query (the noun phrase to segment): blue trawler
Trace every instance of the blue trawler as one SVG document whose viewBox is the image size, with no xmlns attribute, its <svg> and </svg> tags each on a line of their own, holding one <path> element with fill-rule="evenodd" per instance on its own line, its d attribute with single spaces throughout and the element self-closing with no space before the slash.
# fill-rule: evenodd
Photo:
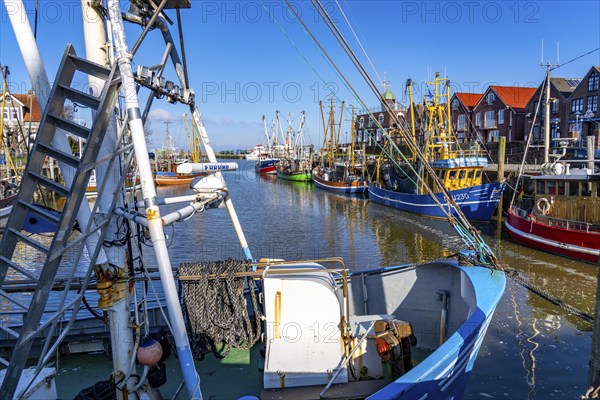
<svg viewBox="0 0 600 400">
<path fill-rule="evenodd" d="M 433 94 L 423 100 L 424 112 L 422 120 L 422 135 L 417 135 L 413 116 L 412 135 L 414 141 L 423 145 L 423 157 L 419 158 L 415 155 L 401 159 L 390 159 L 391 151 L 385 151 L 388 161 L 380 164 L 378 171 L 380 178 L 369 185 L 369 196 L 374 202 L 406 211 L 435 218 L 447 218 L 447 211 L 456 214 L 455 206 L 449 204 L 446 198 L 450 197 L 468 219 L 474 221 L 489 221 L 496 208 L 504 190 L 505 184 L 500 182 L 483 183 L 483 170 L 488 164 L 488 160 L 480 150 L 464 150 L 460 147 L 451 127 L 449 102 L 450 96 L 449 79 L 440 77 L 438 72 L 433 83 L 435 89 Z M 409 82 L 411 115 L 414 116 L 414 108 L 412 100 L 412 87 Z M 440 89 L 441 84 L 447 86 L 445 91 Z"/>
</svg>

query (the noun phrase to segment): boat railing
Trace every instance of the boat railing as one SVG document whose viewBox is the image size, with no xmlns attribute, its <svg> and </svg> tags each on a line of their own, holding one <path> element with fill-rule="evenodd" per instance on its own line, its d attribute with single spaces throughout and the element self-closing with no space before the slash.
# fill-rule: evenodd
<svg viewBox="0 0 600 400">
<path fill-rule="evenodd" d="M 600 233 L 600 226 L 585 222 L 581 221 L 575 221 L 536 214 L 535 217 L 536 221 L 544 224 L 548 226 L 589 233 L 595 232 L 596 233 Z"/>
</svg>

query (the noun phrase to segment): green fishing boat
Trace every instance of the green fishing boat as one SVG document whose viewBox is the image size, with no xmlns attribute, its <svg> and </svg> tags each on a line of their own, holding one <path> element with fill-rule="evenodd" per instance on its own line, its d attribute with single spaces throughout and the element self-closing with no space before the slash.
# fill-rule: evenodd
<svg viewBox="0 0 600 400">
<path fill-rule="evenodd" d="M 309 171 L 289 171 L 285 169 L 278 169 L 277 172 L 277 177 L 286 180 L 294 181 L 307 182 L 312 181 L 312 173 Z"/>
<path fill-rule="evenodd" d="M 305 114 L 302 110 L 300 122 L 297 132 L 293 132 L 291 114 L 288 118 L 288 128 L 285 139 L 284 155 L 276 167 L 276 173 L 277 177 L 285 180 L 305 182 L 312 182 L 312 173 L 314 150 L 312 145 L 305 145 L 303 141 L 303 131 Z"/>
</svg>

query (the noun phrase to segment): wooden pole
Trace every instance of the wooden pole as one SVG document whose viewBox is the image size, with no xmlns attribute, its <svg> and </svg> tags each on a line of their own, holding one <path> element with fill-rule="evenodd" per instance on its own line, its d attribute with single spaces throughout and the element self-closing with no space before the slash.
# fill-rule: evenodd
<svg viewBox="0 0 600 400">
<path fill-rule="evenodd" d="M 502 183 L 505 181 L 504 172 L 505 155 L 506 141 L 506 137 L 502 136 L 498 139 L 500 139 L 499 144 L 498 163 L 497 178 L 500 183 Z M 501 227 L 502 222 L 503 202 L 503 196 L 501 196 L 498 203 L 496 221 L 498 222 L 498 226 Z"/>
</svg>

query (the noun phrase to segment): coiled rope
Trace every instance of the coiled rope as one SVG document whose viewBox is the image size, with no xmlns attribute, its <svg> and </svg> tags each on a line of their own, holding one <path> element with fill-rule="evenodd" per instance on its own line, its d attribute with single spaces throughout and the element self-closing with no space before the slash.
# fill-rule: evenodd
<svg viewBox="0 0 600 400">
<path fill-rule="evenodd" d="M 235 274 L 250 272 L 252 268 L 250 261 L 244 260 L 226 259 L 228 260 L 199 263 L 183 263 L 178 267 L 179 281 L 182 289 L 180 293 L 184 305 L 183 309 L 193 355 L 195 359 L 202 360 L 205 355 L 212 352 L 217 358 L 223 358 L 227 356 L 232 348 L 241 349 L 249 349 L 257 342 L 261 335 L 261 319 L 262 315 L 257 302 L 254 280 L 246 277 L 236 277 Z M 245 297 L 244 290 L 247 285 L 255 321 L 251 320 Z"/>
</svg>

